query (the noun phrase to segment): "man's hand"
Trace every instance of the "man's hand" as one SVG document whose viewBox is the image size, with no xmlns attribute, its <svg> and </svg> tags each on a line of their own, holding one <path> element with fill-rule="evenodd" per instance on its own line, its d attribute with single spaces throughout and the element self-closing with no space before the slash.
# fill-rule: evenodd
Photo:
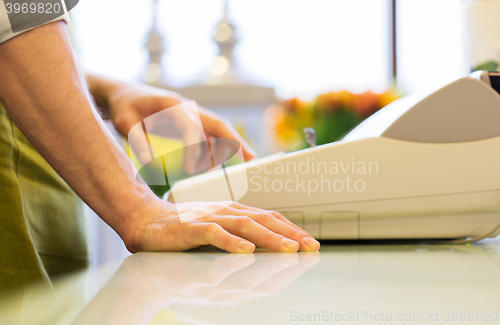
<svg viewBox="0 0 500 325">
<path fill-rule="evenodd" d="M 150 205 L 146 211 L 142 211 L 121 232 L 128 249 L 132 252 L 141 251 L 182 251 L 204 245 L 212 245 L 230 252 L 251 252 L 255 251 L 255 245 L 279 252 L 317 251 L 321 245 L 307 233 L 277 212 L 249 207 L 236 202 L 194 202 L 175 204 L 171 204 L 161 201 Z M 217 211 L 206 216 L 206 211 Z M 190 220 L 182 223 L 181 220 Z"/>
<path fill-rule="evenodd" d="M 110 117 L 117 131 L 126 138 L 131 128 L 149 116 L 154 118 L 154 114 L 188 101 L 177 93 L 145 85 L 120 82 L 97 76 L 88 73 L 86 78 L 91 92 L 104 113 Z M 241 146 L 244 160 L 248 161 L 256 157 L 256 153 L 232 126 L 226 120 L 214 113 L 199 106 L 194 109 L 186 104 L 187 109 L 172 111 L 172 121 L 182 130 L 182 139 L 197 137 L 201 138 L 201 136 L 233 139 L 239 142 Z M 130 143 L 141 163 L 149 162 L 149 149 L 138 143 Z M 190 174 L 195 174 L 194 159 L 185 161 L 186 171 Z M 205 135 L 195 134 L 203 130 Z M 203 125 L 198 125 L 200 120 Z"/>
</svg>

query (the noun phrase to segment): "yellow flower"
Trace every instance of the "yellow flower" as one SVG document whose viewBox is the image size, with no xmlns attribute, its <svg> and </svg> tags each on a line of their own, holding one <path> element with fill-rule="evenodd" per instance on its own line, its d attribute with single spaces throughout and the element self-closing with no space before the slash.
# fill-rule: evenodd
<svg viewBox="0 0 500 325">
<path fill-rule="evenodd" d="M 302 124 L 309 126 L 311 126 L 313 120 L 314 106 L 314 101 L 306 102 L 305 102 L 298 100 L 297 102 L 296 111 L 296 115 L 298 119 L 301 123 Z"/>
</svg>

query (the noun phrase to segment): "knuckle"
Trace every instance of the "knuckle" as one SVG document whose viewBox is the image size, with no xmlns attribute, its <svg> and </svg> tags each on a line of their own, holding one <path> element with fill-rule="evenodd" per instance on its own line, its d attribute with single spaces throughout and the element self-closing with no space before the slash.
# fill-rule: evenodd
<svg viewBox="0 0 500 325">
<path fill-rule="evenodd" d="M 289 236 L 290 238 L 295 237 L 302 237 L 304 234 L 298 230 L 292 227 L 290 227 Z"/>
<path fill-rule="evenodd" d="M 232 208 L 239 208 L 243 205 L 235 201 L 227 201 L 228 206 Z"/>
<path fill-rule="evenodd" d="M 276 211 L 270 211 L 270 214 L 274 217 L 280 220 L 282 220 L 286 219 L 282 214 Z"/>
<path fill-rule="evenodd" d="M 234 203 L 233 201 L 227 200 L 226 201 L 222 201 L 219 203 L 222 207 L 226 208 L 228 207 L 232 207 Z"/>
<path fill-rule="evenodd" d="M 260 222 L 265 223 L 266 223 L 272 220 L 273 219 L 275 219 L 272 215 L 266 212 L 261 212 L 263 213 L 258 213 L 258 215 L 257 217 Z"/>
<path fill-rule="evenodd" d="M 240 216 L 236 218 L 236 222 L 240 228 L 247 226 L 251 223 L 252 223 L 252 219 L 246 216 Z"/>
<path fill-rule="evenodd" d="M 290 220 L 285 217 L 281 215 L 275 217 L 276 219 L 288 224 L 291 222 Z"/>
<path fill-rule="evenodd" d="M 223 213 L 228 213 L 227 208 L 228 208 L 227 204 L 223 203 L 225 202 L 220 202 L 222 203 L 219 203 L 215 205 L 216 211 Z"/>
<path fill-rule="evenodd" d="M 221 227 L 218 224 L 214 223 L 211 223 L 207 224 L 205 231 L 208 236 L 212 236 L 216 235 L 219 231 Z"/>
<path fill-rule="evenodd" d="M 267 231 L 264 235 L 263 233 L 263 239 L 264 241 L 269 243 L 272 242 L 277 241 L 282 237 L 277 234 L 271 231 Z"/>
<path fill-rule="evenodd" d="M 224 204 L 220 203 L 216 203 L 215 202 L 214 207 L 216 211 L 220 211 L 224 209 L 225 208 Z"/>
</svg>

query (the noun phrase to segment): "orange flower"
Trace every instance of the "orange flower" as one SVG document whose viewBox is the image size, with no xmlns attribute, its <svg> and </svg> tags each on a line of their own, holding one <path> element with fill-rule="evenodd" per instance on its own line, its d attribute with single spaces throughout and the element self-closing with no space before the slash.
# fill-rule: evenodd
<svg viewBox="0 0 500 325">
<path fill-rule="evenodd" d="M 401 95 L 394 89 L 390 89 L 385 92 L 379 95 L 379 104 L 382 109 L 384 107 L 391 103 L 397 99 L 401 97 Z"/>
<path fill-rule="evenodd" d="M 346 110 L 351 111 L 360 116 L 361 116 L 360 108 L 361 106 L 361 96 L 358 94 L 350 94 L 350 101 L 349 105 L 345 106 Z"/>
<path fill-rule="evenodd" d="M 296 97 L 291 99 L 285 100 L 284 99 L 283 104 L 286 109 L 291 112 L 295 112 L 297 106 L 300 102 L 300 100 Z"/>
<path fill-rule="evenodd" d="M 379 100 L 378 95 L 377 95 L 370 91 L 366 91 L 366 92 L 360 95 L 360 101 L 358 111 L 361 117 L 367 117 L 372 114 L 377 110 L 380 108 L 379 105 Z"/>
</svg>

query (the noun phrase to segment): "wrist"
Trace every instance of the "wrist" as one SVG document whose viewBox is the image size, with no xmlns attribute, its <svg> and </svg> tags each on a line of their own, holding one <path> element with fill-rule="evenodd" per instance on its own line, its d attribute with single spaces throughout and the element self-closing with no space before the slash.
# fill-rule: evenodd
<svg viewBox="0 0 500 325">
<path fill-rule="evenodd" d="M 153 198 L 149 198 L 145 200 L 139 205 L 128 211 L 126 219 L 121 221 L 115 230 L 121 238 L 127 248 L 132 254 L 140 251 L 150 251 L 151 249 L 147 244 L 151 244 L 147 237 L 150 232 L 164 231 L 166 227 L 169 223 L 178 223 L 179 218 L 174 204 L 165 201 L 155 196 Z"/>
</svg>

